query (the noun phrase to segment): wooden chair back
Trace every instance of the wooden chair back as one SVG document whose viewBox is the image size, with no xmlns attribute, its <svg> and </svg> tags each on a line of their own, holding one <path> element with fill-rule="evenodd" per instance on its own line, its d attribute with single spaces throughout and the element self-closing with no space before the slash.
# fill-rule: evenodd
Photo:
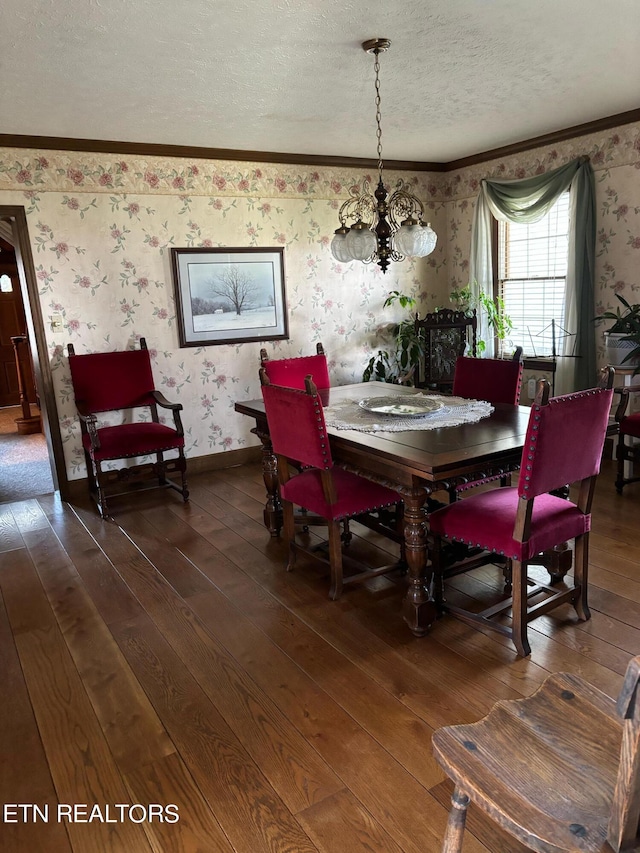
<svg viewBox="0 0 640 853">
<path fill-rule="evenodd" d="M 485 718 L 476 723 L 442 728 L 433 735 L 433 747 L 436 758 L 456 785 L 442 853 L 461 853 L 466 812 L 470 801 L 491 816 L 502 828 L 527 848 L 545 853 L 600 853 L 638 849 L 640 810 L 640 704 L 637 697 L 640 680 L 640 656 L 630 659 L 617 703 L 577 675 L 559 672 L 548 677 L 540 688 L 529 698 L 498 702 Z"/>
<path fill-rule="evenodd" d="M 616 709 L 623 723 L 623 733 L 617 777 L 608 828 L 607 840 L 616 852 L 637 841 L 640 816 L 640 705 L 638 694 L 638 689 L 640 682 L 640 656 L 636 656 L 628 664 L 623 685 L 617 700 Z"/>
<path fill-rule="evenodd" d="M 477 354 L 477 324 L 476 311 L 469 315 L 462 311 L 444 310 L 426 314 L 423 318 L 415 317 L 415 331 L 422 338 L 423 350 L 423 361 L 418 367 L 415 380 L 416 387 L 429 388 L 442 391 L 451 391 L 453 384 L 457 359 L 464 355 L 467 345 L 472 356 Z"/>
</svg>

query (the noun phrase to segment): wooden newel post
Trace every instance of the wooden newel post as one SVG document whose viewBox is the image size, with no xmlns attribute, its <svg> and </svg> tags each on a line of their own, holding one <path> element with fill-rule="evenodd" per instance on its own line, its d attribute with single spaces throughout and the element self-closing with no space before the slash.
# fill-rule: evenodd
<svg viewBox="0 0 640 853">
<path fill-rule="evenodd" d="M 11 337 L 15 356 L 20 402 L 22 409 L 22 417 L 16 419 L 17 431 L 21 434 L 29 434 L 41 432 L 41 423 L 40 414 L 32 415 L 27 395 L 25 391 L 25 384 L 23 366 L 19 356 L 19 347 L 27 341 L 26 336 L 21 335 Z"/>
</svg>

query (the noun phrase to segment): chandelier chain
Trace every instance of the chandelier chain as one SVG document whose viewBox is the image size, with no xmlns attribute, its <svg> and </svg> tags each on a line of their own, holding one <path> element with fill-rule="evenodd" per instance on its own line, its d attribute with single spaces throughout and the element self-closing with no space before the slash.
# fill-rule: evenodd
<svg viewBox="0 0 640 853">
<path fill-rule="evenodd" d="M 370 177 L 363 178 L 361 192 L 359 187 L 351 188 L 349 197 L 341 206 L 338 213 L 340 227 L 335 231 L 330 250 L 335 260 L 342 264 L 357 260 L 364 263 L 375 262 L 384 274 L 392 261 L 402 261 L 405 257 L 416 258 L 426 257 L 435 249 L 437 238 L 430 225 L 423 222 L 424 210 L 422 202 L 409 191 L 409 187 L 400 179 L 391 191 L 385 187 L 383 179 L 382 132 L 379 54 L 386 51 L 391 43 L 388 38 L 374 38 L 361 43 L 365 53 L 374 54 L 376 122 L 378 170 L 378 184 L 371 193 Z"/>
<path fill-rule="evenodd" d="M 381 105 L 380 86 L 379 75 L 380 69 L 379 54 L 379 50 L 374 50 L 375 59 L 374 63 L 375 75 L 375 86 L 376 96 L 375 100 L 376 106 L 377 143 L 378 169 L 380 179 L 382 179 L 383 166 L 382 153 L 382 139 L 381 116 Z"/>
</svg>

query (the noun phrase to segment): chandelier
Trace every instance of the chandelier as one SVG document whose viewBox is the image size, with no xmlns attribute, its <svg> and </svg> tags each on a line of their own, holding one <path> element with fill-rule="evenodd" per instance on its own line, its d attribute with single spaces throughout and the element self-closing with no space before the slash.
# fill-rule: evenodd
<svg viewBox="0 0 640 853">
<path fill-rule="evenodd" d="M 369 182 L 364 180 L 362 195 L 353 190 L 350 198 L 344 202 L 338 213 L 340 226 L 335 232 L 331 245 L 332 256 L 339 262 L 346 263 L 356 260 L 366 263 L 375 261 L 385 274 L 391 260 L 400 261 L 407 257 L 423 257 L 429 255 L 436 246 L 437 236 L 428 223 L 423 223 L 424 209 L 422 203 L 406 189 L 403 181 L 399 181 L 390 197 L 383 181 L 381 106 L 379 75 L 380 68 L 379 55 L 390 47 L 390 39 L 379 38 L 368 40 L 362 43 L 363 50 L 374 55 L 378 170 L 378 183 L 375 192 L 371 195 Z"/>
</svg>

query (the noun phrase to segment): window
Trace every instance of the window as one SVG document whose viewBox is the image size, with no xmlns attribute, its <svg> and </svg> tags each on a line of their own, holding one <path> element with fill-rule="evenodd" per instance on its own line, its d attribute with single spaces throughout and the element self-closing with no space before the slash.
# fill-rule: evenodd
<svg viewBox="0 0 640 853">
<path fill-rule="evenodd" d="M 548 214 L 536 223 L 528 224 L 498 222 L 498 294 L 504 302 L 504 311 L 512 320 L 513 328 L 504 349 L 522 346 L 525 354 L 531 356 L 551 356 L 554 351 L 552 321 L 555 321 L 555 352 L 562 352 L 562 339 L 565 335 L 565 283 L 567 271 L 569 228 L 569 192 L 564 192 Z"/>
<path fill-rule="evenodd" d="M 11 280 L 9 276 L 4 274 L 0 276 L 0 292 L 9 293 L 13 291 L 13 288 Z"/>
</svg>

